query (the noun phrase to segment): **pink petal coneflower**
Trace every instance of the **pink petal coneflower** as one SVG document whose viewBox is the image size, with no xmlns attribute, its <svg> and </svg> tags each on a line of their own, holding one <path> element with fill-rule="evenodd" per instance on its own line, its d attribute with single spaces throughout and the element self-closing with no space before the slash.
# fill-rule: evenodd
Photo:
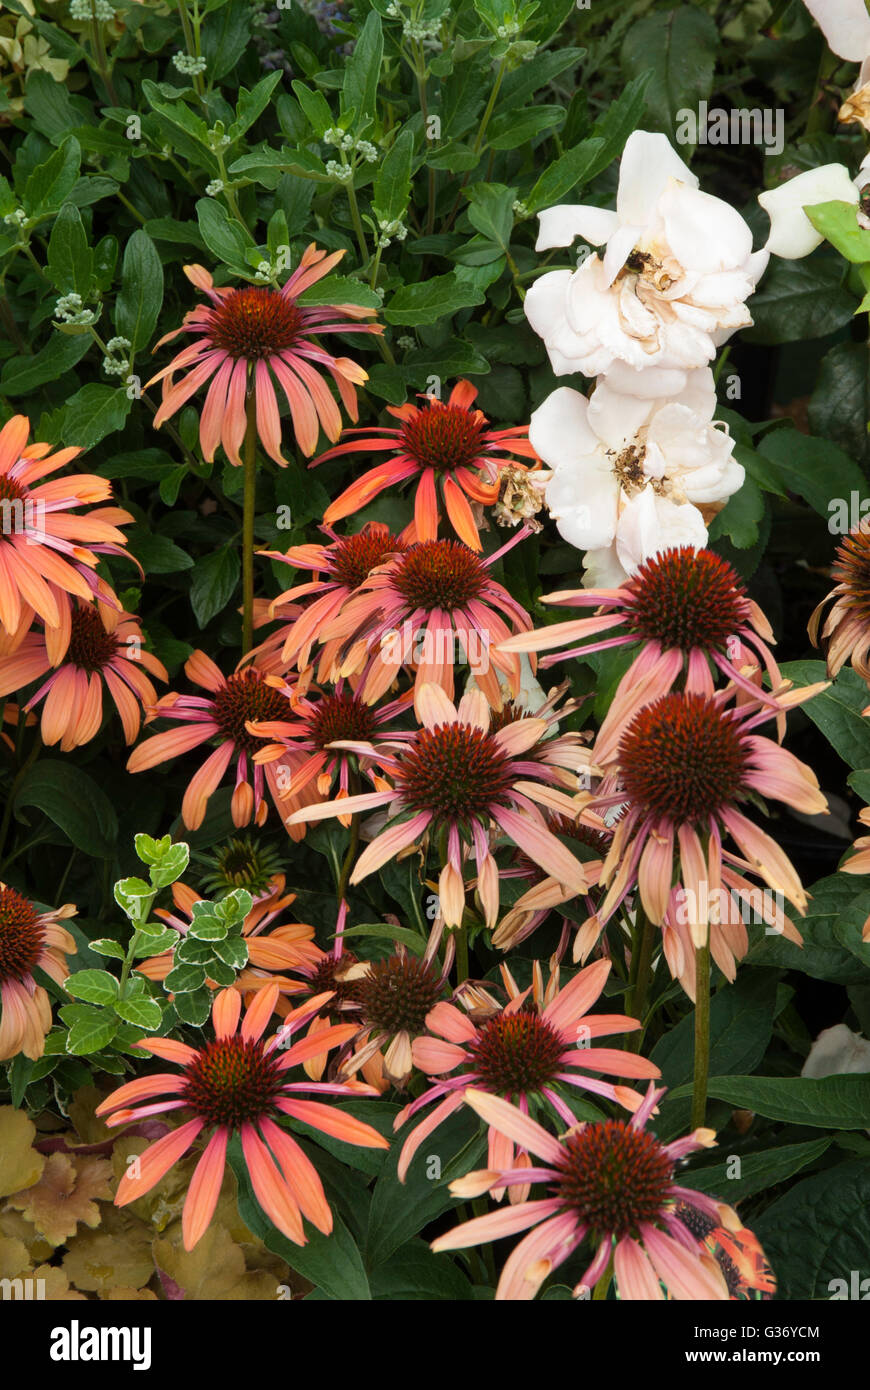
<svg viewBox="0 0 870 1390">
<path fill-rule="evenodd" d="M 358 419 L 355 387 L 368 380 L 365 370 L 347 357 L 334 357 L 319 344 L 320 335 L 331 333 L 382 333 L 381 325 L 355 322 L 372 316 L 375 310 L 346 303 L 303 307 L 298 297 L 329 272 L 345 254 L 342 250 L 328 255 L 312 244 L 304 252 L 300 263 L 280 290 L 264 287 L 216 288 L 209 272 L 199 265 L 184 266 L 186 276 L 211 302 L 187 312 L 181 327 L 162 337 L 155 348 L 185 332 L 195 339 L 147 383 L 162 381 L 163 399 L 153 421 L 158 428 L 201 388 L 210 382 L 200 420 L 200 442 L 205 460 L 211 462 L 220 443 L 231 463 L 241 467 L 240 449 L 246 430 L 246 397 L 254 392 L 257 434 L 267 454 L 283 467 L 288 463 L 281 451 L 281 425 L 275 383 L 281 388 L 289 406 L 295 439 L 303 455 L 314 454 L 321 428 L 330 440 L 337 441 L 342 429 L 341 412 L 326 384 L 323 373 L 331 375 L 349 417 Z M 184 369 L 187 373 L 179 382 L 174 378 Z"/>
<path fill-rule="evenodd" d="M 46 1034 L 51 1026 L 51 1005 L 46 991 L 34 978 L 33 969 L 45 971 L 57 985 L 62 986 L 68 975 L 66 956 L 78 952 L 73 937 L 59 922 L 75 915 L 76 909 L 71 903 L 41 914 L 30 900 L 13 888 L 0 883 L 0 1061 L 9 1060 L 20 1053 L 34 1061 L 43 1055 Z"/>
<path fill-rule="evenodd" d="M 289 1070 L 318 1048 L 327 1051 L 345 1041 L 355 1027 L 341 1024 L 312 1039 L 292 1042 L 292 1032 L 311 1012 L 310 1002 L 287 1018 L 279 1034 L 264 1042 L 263 1037 L 278 998 L 277 984 L 259 992 L 239 1025 L 242 1001 L 238 990 L 226 989 L 215 997 L 212 1013 L 215 1038 L 196 1049 L 170 1038 L 144 1038 L 136 1046 L 180 1066 L 179 1072 L 146 1076 L 120 1086 L 96 1109 L 110 1127 L 158 1114 L 187 1109 L 193 1116 L 147 1148 L 120 1181 L 114 1203 L 122 1207 L 144 1195 L 187 1153 L 204 1130 L 211 1134 L 193 1175 L 182 1213 L 183 1247 L 192 1250 L 212 1221 L 223 1179 L 228 1141 L 240 1133 L 243 1154 L 257 1200 L 278 1230 L 297 1245 L 306 1244 L 303 1216 L 325 1235 L 332 1230 L 332 1215 L 316 1170 L 293 1137 L 277 1122 L 286 1115 L 347 1143 L 386 1149 L 387 1141 L 370 1126 L 311 1096 L 355 1094 L 353 1086 L 290 1080 Z"/>
</svg>

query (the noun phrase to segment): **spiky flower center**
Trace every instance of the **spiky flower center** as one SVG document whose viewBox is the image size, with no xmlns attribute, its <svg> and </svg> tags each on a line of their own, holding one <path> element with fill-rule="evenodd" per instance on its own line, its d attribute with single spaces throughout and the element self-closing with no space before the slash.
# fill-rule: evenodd
<svg viewBox="0 0 870 1390">
<path fill-rule="evenodd" d="M 471 549 L 461 542 L 450 540 L 436 540 L 417 543 L 394 563 L 392 575 L 393 586 L 405 600 L 410 610 L 422 609 L 429 611 L 439 608 L 448 612 L 461 607 L 480 596 L 486 586 L 488 575 L 485 565 Z"/>
<path fill-rule="evenodd" d="M 213 869 L 203 884 L 208 892 L 244 888 L 256 895 L 266 891 L 275 875 L 280 872 L 281 862 L 276 852 L 267 846 L 258 845 L 248 836 L 232 838 L 228 844 L 217 849 L 210 863 Z"/>
<path fill-rule="evenodd" d="M 237 1130 L 244 1124 L 275 1113 L 275 1102 L 281 1093 L 284 1076 L 278 1068 L 279 1052 L 265 1053 L 262 1041 L 243 1039 L 239 1033 L 206 1044 L 186 1068 L 181 1097 L 207 1124 Z"/>
<path fill-rule="evenodd" d="M 486 818 L 494 807 L 508 805 L 511 781 L 511 759 L 492 735 L 470 725 L 455 723 L 420 730 L 402 753 L 397 776 L 398 789 L 404 806 L 415 812 L 432 811 L 436 823 Z"/>
<path fill-rule="evenodd" d="M 633 594 L 628 622 L 629 629 L 643 640 L 656 641 L 664 648 L 724 652 L 727 648 L 727 639 L 748 623 L 749 605 L 745 589 L 736 572 L 728 562 L 708 550 L 697 551 L 687 545 L 660 553 L 643 563 L 629 583 Z"/>
<path fill-rule="evenodd" d="M 70 638 L 66 661 L 89 674 L 103 670 L 117 653 L 118 643 L 115 634 L 106 631 L 97 607 L 76 607 L 72 609 Z"/>
<path fill-rule="evenodd" d="M 355 589 L 367 579 L 372 570 L 382 564 L 393 554 L 404 550 L 404 542 L 384 529 L 371 527 L 337 542 L 333 549 L 332 556 L 335 578 L 348 588 Z"/>
<path fill-rule="evenodd" d="M 41 956 L 44 944 L 44 927 L 33 905 L 29 900 L 12 888 L 3 886 L 0 890 L 0 984 L 9 981 L 19 981 L 29 976 Z"/>
<path fill-rule="evenodd" d="M 839 598 L 839 602 L 854 610 L 863 621 L 870 623 L 870 532 L 863 525 L 845 537 L 837 548 L 836 560 L 832 568 L 832 577 L 846 590 Z"/>
<path fill-rule="evenodd" d="M 294 302 L 277 291 L 263 287 L 245 287 L 230 291 L 211 311 L 209 329 L 211 344 L 238 360 L 261 360 L 290 349 L 296 344 L 303 322 L 302 314 Z"/>
<path fill-rule="evenodd" d="M 322 750 L 330 743 L 337 740 L 346 740 L 370 742 L 377 732 L 377 721 L 372 708 L 348 693 L 324 695 L 318 702 L 309 722 L 312 741 Z"/>
<path fill-rule="evenodd" d="M 21 532 L 25 527 L 29 519 L 27 514 L 29 509 L 26 504 L 28 490 L 6 474 L 0 474 L 0 535 L 5 536 Z"/>
<path fill-rule="evenodd" d="M 670 1203 L 669 1190 L 674 1174 L 674 1163 L 655 1136 L 621 1121 L 608 1121 L 587 1124 L 564 1139 L 557 1191 L 564 1204 L 598 1235 L 612 1234 L 619 1238 L 628 1234 L 636 1234 L 641 1223 L 654 1222 Z"/>
<path fill-rule="evenodd" d="M 286 721 L 292 713 L 288 699 L 281 690 L 267 683 L 258 669 L 247 667 L 228 678 L 226 685 L 214 695 L 214 716 L 223 737 L 233 740 L 237 747 L 250 754 L 263 745 L 264 740 L 250 733 L 246 728 L 246 721 Z"/>
<path fill-rule="evenodd" d="M 400 434 L 401 446 L 422 468 L 431 468 L 441 472 L 472 466 L 485 449 L 483 438 L 487 421 L 480 411 L 444 403 L 433 399 L 403 424 Z"/>
<path fill-rule="evenodd" d="M 711 699 L 697 694 L 671 693 L 644 707 L 633 720 L 621 742 L 619 754 L 621 776 L 627 799 L 634 805 L 673 824 L 704 824 L 727 804 L 732 804 L 743 792 L 748 759 L 747 750 L 736 722 Z"/>
<path fill-rule="evenodd" d="M 361 1005 L 366 1023 L 376 1031 L 392 1035 L 405 1030 L 413 1037 L 423 1032 L 426 1017 L 437 1001 L 440 993 L 437 977 L 431 967 L 417 957 L 394 955 L 388 959 L 372 962 L 368 973 L 354 982 L 354 995 Z"/>
<path fill-rule="evenodd" d="M 356 962 L 356 958 L 352 953 L 345 951 L 343 955 L 337 959 L 331 952 L 323 955 L 315 969 L 308 977 L 312 997 L 333 990 L 334 996 L 319 1011 L 319 1017 L 328 1017 L 338 1013 L 344 1005 L 352 1003 L 358 1005 L 358 987 L 359 981 L 346 979 L 347 972 Z"/>
<path fill-rule="evenodd" d="M 565 1045 L 556 1030 L 536 1012 L 523 1010 L 513 1014 L 498 1013 L 478 1027 L 478 1036 L 466 1046 L 473 1058 L 473 1065 L 486 1089 L 504 1096 L 525 1095 L 537 1091 L 554 1080 L 561 1068 L 560 1061 Z"/>
</svg>

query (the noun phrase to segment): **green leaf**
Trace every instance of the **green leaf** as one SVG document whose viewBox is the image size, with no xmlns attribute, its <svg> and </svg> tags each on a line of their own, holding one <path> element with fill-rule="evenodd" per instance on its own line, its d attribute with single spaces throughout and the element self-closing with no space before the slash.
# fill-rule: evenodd
<svg viewBox="0 0 870 1390">
<path fill-rule="evenodd" d="M 174 1005 L 180 1021 L 194 1027 L 202 1027 L 207 1021 L 211 1012 L 213 997 L 211 990 L 204 986 L 199 989 L 180 993 L 175 996 Z"/>
<path fill-rule="evenodd" d="M 409 202 L 414 152 L 414 133 L 406 127 L 399 135 L 379 165 L 375 177 L 372 194 L 372 203 L 378 214 L 387 222 L 401 218 L 407 208 Z"/>
<path fill-rule="evenodd" d="M 710 97 L 720 33 L 712 17 L 694 6 L 684 5 L 644 17 L 631 25 L 622 46 L 621 59 L 626 74 L 631 78 L 650 71 L 654 74 L 646 93 L 646 103 L 661 128 L 668 132 L 674 129 L 678 112 L 685 109 L 697 110 L 699 102 Z"/>
<path fill-rule="evenodd" d="M 266 108 L 276 87 L 281 81 L 282 75 L 281 70 L 269 73 L 260 80 L 250 92 L 243 85 L 239 90 L 236 107 L 236 119 L 230 126 L 227 132 L 232 142 L 236 140 L 250 128 Z"/>
<path fill-rule="evenodd" d="M 119 984 L 115 976 L 106 971 L 90 969 L 76 972 L 64 982 L 67 992 L 75 998 L 94 1004 L 109 1005 L 118 998 Z"/>
<path fill-rule="evenodd" d="M 341 103 L 342 115 L 354 111 L 354 129 L 364 128 L 375 109 L 383 52 L 383 38 L 381 18 L 373 9 L 368 15 L 356 41 L 352 56 L 345 61 Z"/>
<path fill-rule="evenodd" d="M 318 88 L 313 90 L 300 81 L 294 80 L 291 85 L 307 120 L 317 136 L 321 138 L 328 129 L 335 127 L 336 123 L 333 113 L 323 93 Z"/>
<path fill-rule="evenodd" d="M 755 544 L 759 534 L 759 523 L 764 514 L 764 502 L 762 494 L 756 483 L 748 475 L 739 490 L 729 498 L 724 507 L 712 520 L 708 528 L 710 542 L 726 535 L 737 549 L 745 549 Z"/>
<path fill-rule="evenodd" d="M 794 969 L 814 978 L 844 985 L 857 984 L 867 979 L 867 969 L 861 962 L 870 948 L 862 943 L 862 927 L 870 910 L 866 890 L 860 886 L 860 880 L 840 872 L 819 880 L 810 889 L 810 902 L 805 916 L 798 920 L 804 944 L 801 948 L 778 934 L 765 934 L 752 941 L 746 963 Z"/>
<path fill-rule="evenodd" d="M 512 150 L 561 125 L 566 115 L 566 109 L 561 106 L 551 106 L 541 105 L 502 114 L 492 120 L 486 135 L 486 143 L 494 150 Z"/>
<path fill-rule="evenodd" d="M 0 378 L 0 394 L 13 397 L 28 393 L 47 382 L 56 381 L 79 362 L 92 346 L 90 335 L 64 336 L 55 333 L 47 344 L 38 352 L 32 355 L 12 358 L 5 363 Z"/>
<path fill-rule="evenodd" d="M 866 425 L 870 415 L 870 351 L 866 342 L 842 342 L 836 344 L 825 354 L 819 366 L 815 387 L 808 408 L 809 422 L 813 433 L 830 439 L 854 459 L 862 463 L 865 470 L 870 462 L 870 438 Z"/>
<path fill-rule="evenodd" d="M 195 562 L 189 555 L 166 536 L 151 533 L 141 526 L 127 528 L 126 533 L 130 552 L 137 557 L 148 575 L 177 572 L 191 568 Z"/>
<path fill-rule="evenodd" d="M 379 1265 L 369 1275 L 372 1298 L 376 1301 L 467 1301 L 475 1297 L 472 1286 L 457 1264 L 441 1255 L 435 1254 L 423 1240 L 412 1240 L 394 1252 L 388 1263 Z"/>
<path fill-rule="evenodd" d="M 218 259 L 240 273 L 250 275 L 250 267 L 246 262 L 245 251 L 254 244 L 238 223 L 233 220 L 222 203 L 212 198 L 203 198 L 196 203 L 196 211 L 200 232 L 207 247 Z"/>
<path fill-rule="evenodd" d="M 531 213 L 535 213 L 563 201 L 568 193 L 579 185 L 588 182 L 606 155 L 607 143 L 602 137 L 591 137 L 565 153 L 545 169 L 523 201 Z"/>
<path fill-rule="evenodd" d="M 485 298 L 480 291 L 462 282 L 454 271 L 417 284 L 403 286 L 393 294 L 384 311 L 384 317 L 390 324 L 415 326 L 434 323 L 462 309 L 483 303 Z"/>
<path fill-rule="evenodd" d="M 828 258 L 819 253 L 810 259 L 784 260 L 774 257 L 759 288 L 750 301 L 754 327 L 743 330 L 741 336 L 748 341 L 769 345 L 819 338 L 834 332 L 852 319 L 856 306 L 856 299 L 844 285 L 846 267 L 832 252 Z"/>
<path fill-rule="evenodd" d="M 870 262 L 870 231 L 860 228 L 857 221 L 857 209 L 855 204 L 841 201 L 829 201 L 804 207 L 804 213 L 813 226 L 827 239 L 844 258 L 855 264 Z"/>
<path fill-rule="evenodd" d="M 791 1300 L 829 1300 L 833 1298 L 866 1298 L 870 1291 L 866 1254 L 870 1244 L 870 1165 L 864 1157 L 839 1164 L 798 1183 L 753 1220 L 753 1227 L 777 1275 L 779 1299 Z M 852 1271 L 857 1271 L 857 1288 L 852 1288 Z"/>
<path fill-rule="evenodd" d="M 514 221 L 513 204 L 516 198 L 517 189 L 498 184 L 479 183 L 466 190 L 469 201 L 468 214 L 469 220 L 476 230 L 496 244 L 502 250 L 506 250 L 509 244 Z"/>
<path fill-rule="evenodd" d="M 114 1004 L 115 1012 L 120 1018 L 129 1023 L 149 1031 L 154 1031 L 161 1026 L 163 1015 L 161 1007 L 157 1001 L 145 998 L 119 999 Z"/>
<path fill-rule="evenodd" d="M 167 993 L 180 994 L 191 993 L 197 991 L 203 986 L 206 977 L 204 969 L 198 965 L 185 963 L 174 966 L 163 982 Z"/>
<path fill-rule="evenodd" d="M 141 958 L 161 954 L 166 951 L 171 950 L 177 946 L 180 938 L 178 932 L 170 929 L 165 930 L 148 935 L 141 939 L 134 952 L 134 958 Z M 140 932 L 144 926 L 140 925 Z"/>
<path fill-rule="evenodd" d="M 163 301 L 163 268 L 151 238 L 142 228 L 135 230 L 127 243 L 123 260 L 121 289 L 115 305 L 115 326 L 119 335 L 129 339 L 134 353 L 147 346 L 155 327 Z"/>
<path fill-rule="evenodd" d="M 249 48 L 251 43 L 250 17 L 252 12 L 247 0 L 232 0 L 219 9 L 217 15 L 202 27 L 202 55 L 206 59 L 209 82 L 217 82 L 233 70 Z"/>
<path fill-rule="evenodd" d="M 234 971 L 240 971 L 248 962 L 248 945 L 243 937 L 228 937 L 222 940 L 215 942 L 213 946 L 214 956 L 227 965 Z"/>
<path fill-rule="evenodd" d="M 132 396 L 128 396 L 124 388 L 93 383 L 89 383 L 76 392 L 69 400 L 63 415 L 63 437 L 65 442 L 88 449 L 110 434 L 121 429 L 124 425 L 132 407 Z"/>
<path fill-rule="evenodd" d="M 852 667 L 843 667 L 829 687 L 800 707 L 818 727 L 837 752 L 850 767 L 859 769 L 870 766 L 870 723 L 860 714 L 868 702 L 867 687 Z M 804 660 L 784 664 L 781 668 L 783 675 L 801 687 L 827 679 L 825 665 L 822 661 Z"/>
<path fill-rule="evenodd" d="M 180 842 L 172 845 L 160 855 L 159 859 L 151 863 L 149 871 L 149 877 L 153 886 L 157 888 L 166 887 L 179 879 L 189 865 L 190 853 L 189 847 L 186 843 Z"/>
<path fill-rule="evenodd" d="M 403 944 L 417 956 L 422 956 L 425 952 L 427 943 L 425 939 L 411 929 L 393 926 L 389 924 L 361 924 L 345 930 L 343 935 L 375 938 Z"/>
<path fill-rule="evenodd" d="M 823 1155 L 832 1143 L 832 1136 L 826 1135 L 819 1139 L 803 1143 L 779 1146 L 772 1149 L 738 1155 L 740 1163 L 740 1176 L 732 1176 L 732 1160 L 682 1173 L 680 1180 L 683 1185 L 727 1200 L 731 1205 L 778 1185 Z"/>
<path fill-rule="evenodd" d="M 759 443 L 758 450 L 761 456 L 772 461 L 785 486 L 792 492 L 803 498 L 818 514 L 829 521 L 841 500 L 848 505 L 852 490 L 863 496 L 865 482 L 862 470 L 843 450 L 829 440 L 816 438 L 788 427 L 770 430 Z"/>
<path fill-rule="evenodd" d="M 23 191 L 22 202 L 29 217 L 38 217 L 60 206 L 71 192 L 79 176 L 81 150 L 78 141 L 70 136 L 46 161 L 35 168 L 28 178 Z"/>
<path fill-rule="evenodd" d="M 708 1090 L 711 1097 L 726 1102 L 735 1108 L 745 1109 L 773 1120 L 793 1125 L 842 1130 L 864 1129 L 870 1125 L 870 1074 L 856 1075 L 836 1075 L 818 1079 L 801 1077 L 732 1076 L 711 1078 Z M 691 1095 L 692 1085 L 683 1085 L 669 1095 L 671 1099 Z"/>
<path fill-rule="evenodd" d="M 122 946 L 116 941 L 110 938 L 100 938 L 90 942 L 90 949 L 100 955 L 117 959 L 125 960 L 125 952 Z"/>
<path fill-rule="evenodd" d="M 64 203 L 53 225 L 48 247 L 47 269 L 52 282 L 62 296 L 74 292 L 84 297 L 88 295 L 93 269 L 93 257 L 78 208 L 70 203 Z"/>
<path fill-rule="evenodd" d="M 52 760 L 44 760 L 31 767 L 24 776 L 15 796 L 14 807 L 17 815 L 24 809 L 30 807 L 38 809 L 60 828 L 74 846 L 92 858 L 105 860 L 114 856 L 119 824 L 112 803 L 94 780 L 80 768 Z"/>
<path fill-rule="evenodd" d="M 66 1044 L 66 1052 L 78 1055 L 86 1055 L 98 1052 L 110 1044 L 118 1028 L 118 1020 L 110 1009 L 94 1009 L 90 1009 L 87 1016 L 80 1016 L 70 1028 Z"/>
<path fill-rule="evenodd" d="M 224 547 L 198 560 L 194 566 L 191 577 L 190 601 L 199 627 L 204 629 L 212 618 L 224 611 L 237 587 L 240 574 L 240 560 L 237 546 L 233 544 Z"/>
</svg>

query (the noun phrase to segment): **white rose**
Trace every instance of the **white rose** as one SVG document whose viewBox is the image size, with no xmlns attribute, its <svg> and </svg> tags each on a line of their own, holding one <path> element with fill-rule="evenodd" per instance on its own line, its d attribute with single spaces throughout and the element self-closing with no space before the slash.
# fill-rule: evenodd
<svg viewBox="0 0 870 1390">
<path fill-rule="evenodd" d="M 767 252 L 752 253 L 750 228 L 728 203 L 699 191 L 697 179 L 672 148 L 664 135 L 638 131 L 629 136 L 622 157 L 615 212 L 587 206 L 557 206 L 541 213 L 537 250 L 570 245 L 576 235 L 604 249 L 603 256 L 590 255 L 577 271 L 557 270 L 541 276 L 527 293 L 524 306 L 529 323 L 544 340 L 555 374 L 600 375 L 621 365 L 639 377 L 652 367 L 678 374 L 706 365 L 715 355 L 717 346 L 738 328 L 752 323 L 745 304 L 767 264 Z"/>
<path fill-rule="evenodd" d="M 783 259 L 798 259 L 812 252 L 824 239 L 808 219 L 803 208 L 830 201 L 842 201 L 857 205 L 860 192 L 843 164 L 833 163 L 804 172 L 776 187 L 758 195 L 758 201 L 770 217 L 771 227 L 765 249 Z"/>
<path fill-rule="evenodd" d="M 733 459 L 733 442 L 725 430 L 714 425 L 716 402 L 712 373 L 705 367 L 685 373 L 683 389 L 670 398 L 643 398 L 613 390 L 611 376 L 599 382 L 589 399 L 569 387 L 557 388 L 532 415 L 529 437 L 537 453 L 554 471 L 546 493 L 547 506 L 564 538 L 580 550 L 613 553 L 591 564 L 619 580 L 660 549 L 679 544 L 705 545 L 708 536 L 699 506 L 724 501 L 742 486 L 745 470 Z"/>
<path fill-rule="evenodd" d="M 870 52 L 870 18 L 863 0 L 804 0 L 807 9 L 822 30 L 829 47 L 838 57 L 850 61 L 861 62 Z"/>
</svg>

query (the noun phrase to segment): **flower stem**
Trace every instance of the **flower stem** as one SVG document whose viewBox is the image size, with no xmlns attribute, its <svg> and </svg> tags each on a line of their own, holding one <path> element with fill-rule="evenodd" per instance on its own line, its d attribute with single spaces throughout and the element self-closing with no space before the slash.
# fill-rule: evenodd
<svg viewBox="0 0 870 1390">
<path fill-rule="evenodd" d="M 647 916 L 639 905 L 637 911 L 637 923 L 640 928 L 640 938 L 639 943 L 635 939 L 636 963 L 633 958 L 632 985 L 629 1009 L 630 1015 L 642 1021 L 646 1007 L 651 977 L 651 967 L 656 931 L 656 926 Z M 644 1032 L 640 1029 L 632 1038 L 639 1050 Z"/>
<path fill-rule="evenodd" d="M 694 1043 L 694 1075 L 691 1125 L 693 1129 L 703 1126 L 705 1120 L 709 1066 L 710 1030 L 710 953 L 708 928 L 707 939 L 702 947 L 695 947 L 696 988 Z"/>
<path fill-rule="evenodd" d="M 462 984 L 469 978 L 469 956 L 467 927 L 464 922 L 454 930 L 456 949 L 457 983 Z"/>
<path fill-rule="evenodd" d="M 337 889 L 339 908 L 345 902 L 349 881 L 359 844 L 360 832 L 360 814 L 356 813 L 351 816 L 350 841 L 345 856 Z"/>
<path fill-rule="evenodd" d="M 244 478 L 242 563 L 243 595 L 243 619 L 242 654 L 247 655 L 253 644 L 254 547 L 254 529 L 256 498 L 256 399 L 254 389 L 249 389 L 246 405 L 246 429 L 243 447 Z"/>
</svg>

